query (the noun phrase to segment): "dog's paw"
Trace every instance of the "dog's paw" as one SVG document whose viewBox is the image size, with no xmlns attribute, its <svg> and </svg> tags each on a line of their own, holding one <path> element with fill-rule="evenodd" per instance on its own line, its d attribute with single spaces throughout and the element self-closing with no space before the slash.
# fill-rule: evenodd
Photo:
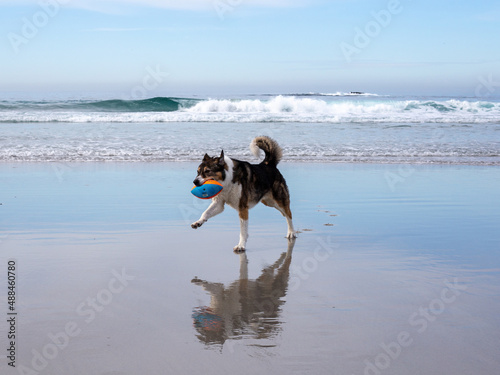
<svg viewBox="0 0 500 375">
<path fill-rule="evenodd" d="M 202 221 L 198 221 L 196 222 L 191 224 L 191 227 L 194 229 L 196 229 L 202 226 L 204 222 Z"/>
<path fill-rule="evenodd" d="M 245 252 L 245 247 L 238 244 L 238 245 L 233 248 L 234 252 L 237 253 L 241 253 Z"/>
</svg>

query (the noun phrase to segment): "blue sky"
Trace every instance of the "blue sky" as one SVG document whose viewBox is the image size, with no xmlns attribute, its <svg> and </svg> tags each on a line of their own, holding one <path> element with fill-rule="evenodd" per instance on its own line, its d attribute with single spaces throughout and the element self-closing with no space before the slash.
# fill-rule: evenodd
<svg viewBox="0 0 500 375">
<path fill-rule="evenodd" d="M 361 91 L 388 94 L 473 95 L 483 81 L 500 82 L 500 5 L 499 1 L 403 0 L 376 1 L 350 0 L 127 0 L 48 0 L 40 1 L 22 0 L 0 1 L 0 48 L 2 59 L 0 74 L 0 91 L 56 91 L 117 93 L 147 87 L 151 95 L 218 95 L 223 94 Z"/>
</svg>

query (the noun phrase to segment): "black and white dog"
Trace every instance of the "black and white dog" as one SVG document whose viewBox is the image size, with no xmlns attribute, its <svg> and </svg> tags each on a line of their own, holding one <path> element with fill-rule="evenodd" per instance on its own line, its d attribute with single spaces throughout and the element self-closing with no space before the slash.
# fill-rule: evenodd
<svg viewBox="0 0 500 375">
<path fill-rule="evenodd" d="M 255 138 L 249 146 L 253 154 L 258 157 L 262 149 L 265 153 L 265 159 L 259 164 L 252 164 L 227 157 L 222 150 L 220 157 L 211 157 L 206 154 L 198 169 L 194 184 L 200 186 L 209 180 L 216 180 L 224 186 L 222 192 L 212 199 L 212 203 L 196 222 L 190 225 L 195 229 L 201 227 L 207 220 L 223 211 L 226 203 L 239 212 L 240 222 L 240 241 L 234 248 L 235 251 L 245 251 L 248 234 L 248 211 L 260 202 L 267 206 L 276 208 L 286 218 L 288 227 L 287 239 L 291 239 L 296 237 L 293 226 L 289 192 L 286 182 L 277 167 L 282 155 L 282 148 L 272 139 L 265 136 Z"/>
</svg>

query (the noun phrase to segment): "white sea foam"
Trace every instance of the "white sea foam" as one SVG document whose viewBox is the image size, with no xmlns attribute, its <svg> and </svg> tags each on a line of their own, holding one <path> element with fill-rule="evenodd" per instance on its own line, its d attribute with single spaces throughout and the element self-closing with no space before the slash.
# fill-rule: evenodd
<svg viewBox="0 0 500 375">
<path fill-rule="evenodd" d="M 125 102 L 121 101 L 52 103 L 48 102 L 0 102 L 0 161 L 171 161 L 176 160 L 196 161 L 206 152 L 218 156 L 222 147 L 229 156 L 252 160 L 246 145 L 257 135 L 269 135 L 277 139 L 284 150 L 284 161 L 417 163 L 485 164 L 500 165 L 500 104 L 494 101 L 446 100 L 420 100 L 380 98 L 328 98 L 313 96 L 283 96 L 264 98 L 188 100 L 171 98 L 156 98 L 144 101 Z"/>
<path fill-rule="evenodd" d="M 0 122 L 57 122 L 80 123 L 92 122 L 101 123 L 113 122 L 124 123 L 157 122 L 240 122 L 245 123 L 258 122 L 337 123 L 478 123 L 500 123 L 500 103 L 462 100 L 451 100 L 441 101 L 369 99 L 355 100 L 342 98 L 341 100 L 325 100 L 317 98 L 285 96 L 277 96 L 267 100 L 255 99 L 232 100 L 228 99 L 210 99 L 191 102 L 189 106 L 181 104 L 178 110 L 159 111 L 129 110 L 112 111 L 111 109 L 96 111 L 89 105 L 83 109 L 77 107 L 59 109 L 34 107 L 29 110 L 22 108 L 0 110 Z"/>
<path fill-rule="evenodd" d="M 268 123 L 254 124 L 232 123 L 157 123 L 52 123 L 44 124 L 34 123 L 0 124 L 0 161 L 198 161 L 207 152 L 211 155 L 219 155 L 222 148 L 228 156 L 244 160 L 257 161 L 250 153 L 247 146 L 256 135 L 268 135 L 277 139 L 283 149 L 284 161 L 327 162 L 439 163 L 500 165 L 500 144 L 497 124 L 415 124 L 411 125 L 391 124 L 342 124 L 320 123 L 311 124 L 291 123 Z"/>
<path fill-rule="evenodd" d="M 173 114 L 177 121 L 216 121 L 247 122 L 267 122 L 274 121 L 353 123 L 376 122 L 403 123 L 421 123 L 425 122 L 438 123 L 461 123 L 494 122 L 500 121 L 500 103 L 474 102 L 451 100 L 442 102 L 409 100 L 405 101 L 337 101 L 329 102 L 318 99 L 278 96 L 268 101 L 254 100 L 211 100 L 203 101 L 190 108 L 183 110 L 191 115 Z"/>
</svg>

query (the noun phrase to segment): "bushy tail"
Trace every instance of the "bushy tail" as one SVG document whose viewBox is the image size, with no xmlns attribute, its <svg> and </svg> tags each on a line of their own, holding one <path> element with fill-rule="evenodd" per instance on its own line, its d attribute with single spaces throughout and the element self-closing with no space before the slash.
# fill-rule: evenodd
<svg viewBox="0 0 500 375">
<path fill-rule="evenodd" d="M 250 150 L 256 157 L 260 157 L 260 150 L 263 150 L 265 153 L 264 163 L 270 165 L 276 166 L 280 161 L 282 157 L 282 150 L 276 141 L 266 136 L 261 136 L 254 138 L 250 145 Z"/>
</svg>

